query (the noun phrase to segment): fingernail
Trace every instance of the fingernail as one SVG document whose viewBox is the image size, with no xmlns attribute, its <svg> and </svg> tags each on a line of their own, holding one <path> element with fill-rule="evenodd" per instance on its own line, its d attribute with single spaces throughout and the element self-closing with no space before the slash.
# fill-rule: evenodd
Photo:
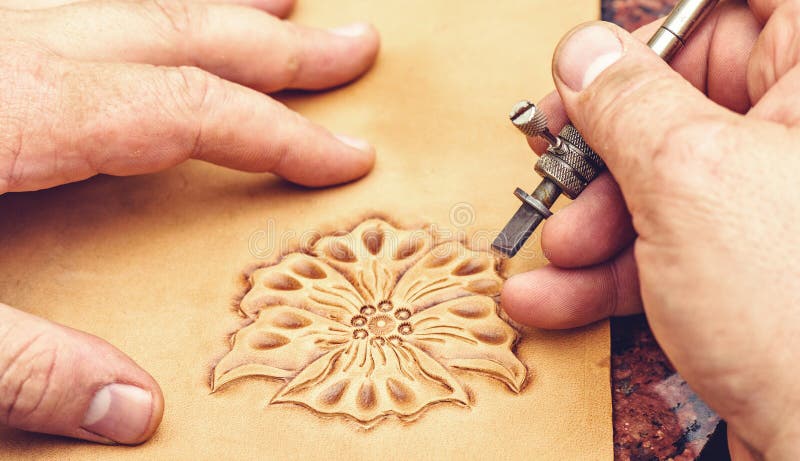
<svg viewBox="0 0 800 461">
<path fill-rule="evenodd" d="M 370 25 L 362 22 L 347 25 L 329 29 L 330 32 L 337 35 L 348 37 L 355 37 L 360 36 L 366 33 Z"/>
<path fill-rule="evenodd" d="M 615 33 L 606 26 L 598 25 L 591 25 L 574 32 L 560 48 L 558 52 L 556 68 L 559 78 L 574 91 L 582 91 L 592 84 L 597 77 L 610 66 L 620 59 L 623 50 L 621 42 Z"/>
<path fill-rule="evenodd" d="M 372 146 L 366 141 L 362 139 L 352 137 L 344 135 L 339 134 L 335 136 L 340 140 L 340 141 L 349 146 L 354 148 L 365 152 L 369 152 L 372 150 Z"/>
<path fill-rule="evenodd" d="M 119 384 L 111 384 L 102 388 L 95 394 L 83 419 L 82 427 L 86 430 L 116 442 L 124 444 L 137 442 L 148 428 L 152 414 L 152 397 L 150 392 L 131 385 Z"/>
</svg>

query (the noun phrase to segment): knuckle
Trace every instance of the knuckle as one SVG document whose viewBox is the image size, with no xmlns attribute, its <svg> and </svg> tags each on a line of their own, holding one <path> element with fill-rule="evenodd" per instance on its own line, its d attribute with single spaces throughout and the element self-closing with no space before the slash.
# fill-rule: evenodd
<svg viewBox="0 0 800 461">
<path fill-rule="evenodd" d="M 168 36 L 183 36 L 191 34 L 193 30 L 198 30 L 201 26 L 203 19 L 203 13 L 204 9 L 202 7 L 192 6 L 189 2 L 182 0 L 148 0 L 144 5 L 145 9 L 155 23 L 159 30 Z"/>
<path fill-rule="evenodd" d="M 646 180 L 638 182 L 633 194 L 638 197 L 630 202 L 634 225 L 641 235 L 648 235 L 650 239 L 657 238 L 662 242 L 677 241 L 681 238 L 676 232 L 686 226 L 676 226 L 674 216 L 682 216 L 683 222 L 705 222 L 709 210 L 717 209 L 724 204 L 718 201 L 724 194 L 724 182 L 719 171 L 726 169 L 724 164 L 736 148 L 737 130 L 730 122 L 714 116 L 681 121 L 674 125 L 660 141 L 647 166 Z"/>
<path fill-rule="evenodd" d="M 7 123 L 0 134 L 0 195 L 17 189 L 21 179 L 18 166 L 23 146 L 22 127 L 15 123 Z"/>
<path fill-rule="evenodd" d="M 42 332 L 27 340 L 23 340 L 4 348 L 5 359 L 0 359 L 0 413 L 0 421 L 7 425 L 17 427 L 25 427 L 30 418 L 42 408 L 51 389 L 51 385 L 58 355 L 58 343 Z"/>
<path fill-rule="evenodd" d="M 755 52 L 760 52 L 763 46 L 767 54 L 766 62 L 762 63 L 764 77 L 770 87 L 790 70 L 794 68 L 799 58 L 800 51 L 797 46 L 797 38 L 800 26 L 800 1 L 795 0 L 784 2 L 778 6 L 765 27 L 760 45 L 755 48 Z M 751 59 L 751 63 L 760 61 Z"/>
<path fill-rule="evenodd" d="M 299 53 L 295 47 L 290 47 L 287 54 L 283 71 L 282 86 L 284 88 L 290 87 L 295 82 L 300 71 L 300 60 Z"/>
<path fill-rule="evenodd" d="M 589 90 L 583 102 L 587 103 L 588 131 L 597 142 L 596 149 L 603 154 L 615 149 L 629 171 L 658 174 L 665 171 L 675 171 L 675 166 L 688 162 L 718 162 L 717 152 L 708 145 L 707 139 L 720 139 L 723 133 L 730 134 L 725 125 L 731 122 L 715 112 L 706 108 L 705 101 L 700 101 L 697 93 L 698 108 L 691 107 L 694 96 L 686 89 L 689 84 L 643 66 L 611 72 L 600 87 Z M 676 110 L 676 101 L 680 101 L 681 110 Z"/>
<path fill-rule="evenodd" d="M 203 121 L 212 104 L 213 95 L 221 92 L 217 89 L 222 85 L 221 79 L 198 68 L 185 66 L 168 70 L 166 76 L 168 98 L 172 100 L 175 111 L 173 118 L 179 121 L 181 135 L 186 137 L 181 144 L 192 146 L 185 153 L 190 158 L 198 158 L 202 144 L 202 131 Z"/>
<path fill-rule="evenodd" d="M 280 54 L 274 61 L 278 67 L 274 69 L 273 73 L 274 79 L 274 90 L 278 90 L 290 87 L 296 81 L 298 76 L 301 71 L 302 61 L 302 53 L 301 46 L 303 38 L 300 29 L 296 26 L 286 21 L 282 21 L 282 25 L 283 37 L 281 41 Z"/>
<path fill-rule="evenodd" d="M 194 114 L 201 113 L 207 108 L 210 94 L 213 86 L 218 84 L 218 78 L 207 72 L 195 67 L 185 66 L 171 69 L 166 72 L 166 87 L 168 94 L 176 104 L 188 114 Z"/>
<path fill-rule="evenodd" d="M 25 178 L 23 174 L 31 174 L 23 168 L 23 139 L 35 139 L 34 133 L 52 121 L 57 111 L 53 111 L 53 106 L 60 107 L 59 100 L 63 95 L 61 90 L 63 84 L 61 62 L 53 56 L 24 44 L 4 44 L 0 49 L 0 194 L 21 189 Z M 31 152 L 29 148 L 25 151 Z"/>
<path fill-rule="evenodd" d="M 676 197 L 681 196 L 692 189 L 684 187 L 683 183 L 687 178 L 687 170 L 695 170 L 689 164 L 693 155 L 697 153 L 697 147 L 692 139 L 696 127 L 687 121 L 683 121 L 674 126 L 668 133 L 659 133 L 653 149 L 648 156 L 646 171 L 647 180 L 642 182 L 642 187 L 651 203 L 656 204 L 661 208 L 670 203 L 674 202 Z"/>
<path fill-rule="evenodd" d="M 689 171 L 693 173 L 713 172 L 723 160 L 726 151 L 725 147 L 736 134 L 732 132 L 731 123 L 716 116 L 702 116 L 688 118 L 675 123 L 667 130 L 663 130 L 659 135 L 652 153 L 652 171 L 660 176 L 674 180 L 688 177 L 684 174 L 674 174 Z"/>
<path fill-rule="evenodd" d="M 587 89 L 581 97 L 580 104 L 585 112 L 589 132 L 596 134 L 594 138 L 601 140 L 600 145 L 604 142 L 613 142 L 618 143 L 630 139 L 641 139 L 637 132 L 646 131 L 646 125 L 639 120 L 640 108 L 649 105 L 653 87 L 659 85 L 659 76 L 654 75 L 646 69 L 637 67 L 611 69 L 603 77 L 603 85 L 594 85 Z M 602 151 L 601 146 L 597 148 Z"/>
<path fill-rule="evenodd" d="M 695 121 L 681 120 L 676 122 L 667 130 L 658 130 L 652 134 L 650 153 L 654 166 L 657 167 L 664 163 L 669 164 L 674 163 L 675 158 L 685 158 L 689 156 L 691 151 L 696 150 L 692 141 L 692 136 L 696 126 Z"/>
</svg>

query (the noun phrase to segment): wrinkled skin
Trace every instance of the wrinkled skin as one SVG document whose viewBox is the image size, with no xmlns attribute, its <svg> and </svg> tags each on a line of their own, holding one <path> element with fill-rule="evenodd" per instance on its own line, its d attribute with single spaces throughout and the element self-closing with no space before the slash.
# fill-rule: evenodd
<svg viewBox="0 0 800 461">
<path fill-rule="evenodd" d="M 723 2 L 674 61 L 675 72 L 643 45 L 658 25 L 647 26 L 632 35 L 610 24 L 596 23 L 577 28 L 560 45 L 553 60 L 557 92 L 544 99 L 542 107 L 554 116 L 550 128 L 557 132 L 569 117 L 610 168 L 567 208 L 546 222 L 541 243 L 552 265 L 510 279 L 504 288 L 503 303 L 510 315 L 523 323 L 546 328 L 570 328 L 615 315 L 627 315 L 644 311 L 658 341 L 683 377 L 728 423 L 733 459 L 798 459 L 800 428 L 800 386 L 794 366 L 800 351 L 800 184 L 794 174 L 800 170 L 800 69 L 800 1 L 756 0 Z M 531 146 L 540 153 L 545 145 L 532 139 Z"/>
<path fill-rule="evenodd" d="M 124 1 L 0 0 L 0 194 L 41 189 L 88 178 L 97 174 L 132 175 L 158 171 L 192 158 L 246 171 L 275 173 L 294 183 L 315 187 L 347 182 L 367 174 L 374 163 L 374 149 L 363 140 L 331 134 L 266 95 L 282 89 L 326 89 L 352 81 L 371 68 L 380 46 L 376 30 L 360 23 L 327 31 L 298 26 L 284 20 L 293 6 L 293 0 L 146 0 Z M 129 358 L 99 338 L 61 326 L 0 304 L 0 425 L 106 443 L 137 444 L 150 438 L 161 421 L 164 403 L 158 384 Z"/>
</svg>

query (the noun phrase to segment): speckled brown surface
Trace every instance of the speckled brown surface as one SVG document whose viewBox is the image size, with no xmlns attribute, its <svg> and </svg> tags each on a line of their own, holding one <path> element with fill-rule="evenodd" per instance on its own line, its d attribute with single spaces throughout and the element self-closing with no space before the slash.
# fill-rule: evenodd
<svg viewBox="0 0 800 461">
<path fill-rule="evenodd" d="M 702 455 L 703 459 L 718 460 L 727 458 L 723 445 L 710 443 L 720 420 L 691 390 L 686 383 L 676 372 L 659 348 L 643 316 L 612 320 L 612 390 L 613 394 L 615 458 L 619 460 L 695 460 Z M 676 0 L 602 0 L 603 19 L 633 30 L 669 12 Z"/>
<path fill-rule="evenodd" d="M 685 382 L 675 371 L 657 344 L 642 316 L 627 318 L 612 321 L 612 384 L 614 416 L 615 458 L 621 460 L 652 460 L 657 459 L 694 460 L 699 456 L 719 422 L 719 418 L 691 391 Z"/>
<path fill-rule="evenodd" d="M 669 13 L 676 0 L 602 0 L 602 5 L 603 19 L 607 21 L 611 21 L 621 25 L 629 30 L 633 30 Z"/>
</svg>

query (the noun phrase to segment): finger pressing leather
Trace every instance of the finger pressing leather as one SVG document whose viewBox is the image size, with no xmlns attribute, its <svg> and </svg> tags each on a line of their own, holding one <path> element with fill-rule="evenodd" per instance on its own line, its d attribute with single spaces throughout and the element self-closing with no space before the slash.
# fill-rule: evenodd
<svg viewBox="0 0 800 461">
<path fill-rule="evenodd" d="M 298 26 L 278 19 L 263 11 L 242 6 L 181 1 L 148 0 L 141 2 L 96 2 L 80 3 L 57 9 L 17 12 L 20 38 L 32 40 L 63 57 L 87 61 L 132 62 L 174 66 L 188 65 L 197 66 L 222 77 L 264 92 L 270 92 L 287 88 L 320 89 L 341 85 L 358 77 L 370 68 L 378 52 L 379 40 L 377 32 L 368 24 L 357 24 L 345 29 L 325 31 Z"/>
<path fill-rule="evenodd" d="M 503 308 L 511 318 L 523 324 L 540 328 L 555 329 L 571 328 L 585 325 L 612 316 L 631 315 L 642 311 L 637 271 L 632 247 L 630 247 L 613 260 L 604 264 L 590 268 L 569 270 L 550 266 L 531 272 L 516 275 L 507 280 L 502 291 L 501 302 Z"/>
<path fill-rule="evenodd" d="M 264 94 L 219 78 L 197 68 L 170 68 L 131 64 L 79 64 L 65 74 L 63 100 L 53 105 L 65 108 L 63 113 L 56 114 L 58 128 L 49 138 L 64 141 L 38 149 L 33 139 L 27 146 L 45 156 L 53 154 L 61 165 L 72 164 L 71 172 L 86 177 L 99 173 L 129 175 L 159 171 L 191 157 L 242 170 L 256 172 L 273 172 L 291 181 L 308 186 L 322 186 L 350 181 L 366 174 L 374 164 L 374 150 L 364 142 L 335 136 L 323 128 L 312 123 Z M 48 178 L 54 183 L 65 180 L 61 178 Z M 42 170 L 52 175 L 55 168 Z M 48 155 L 48 148 L 58 151 Z"/>
<path fill-rule="evenodd" d="M 607 261 L 631 244 L 635 237 L 630 215 L 618 186 L 610 174 L 604 173 L 591 183 L 575 201 L 546 221 L 542 236 L 542 247 L 545 255 L 554 265 L 564 268 L 573 268 L 591 266 Z"/>
<path fill-rule="evenodd" d="M 129 358 L 108 343 L 94 336 L 61 326 L 0 304 L 0 423 L 23 430 L 60 435 L 104 443 L 136 444 L 145 441 L 154 433 L 161 420 L 163 412 L 163 396 L 156 382 Z"/>
</svg>

